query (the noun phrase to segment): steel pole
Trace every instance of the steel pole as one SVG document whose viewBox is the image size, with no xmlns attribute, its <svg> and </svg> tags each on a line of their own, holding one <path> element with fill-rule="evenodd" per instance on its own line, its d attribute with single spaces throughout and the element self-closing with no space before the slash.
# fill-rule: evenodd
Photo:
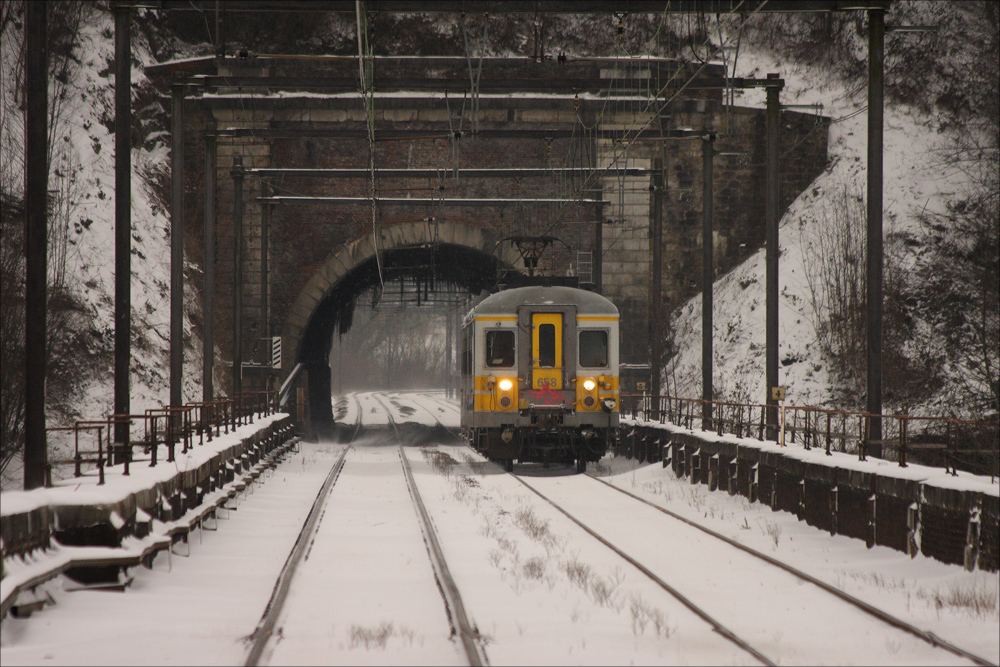
<svg viewBox="0 0 1000 667">
<path fill-rule="evenodd" d="M 120 415 L 130 414 L 130 399 L 131 261 L 131 86 L 130 6 L 122 4 L 115 4 L 115 189 L 115 325 L 114 348 L 114 413 Z M 116 422 L 113 436 L 116 444 L 123 449 L 129 437 L 129 425 L 125 422 Z"/>
<path fill-rule="evenodd" d="M 603 213 L 598 213 L 599 220 L 594 227 L 594 245 L 592 251 L 592 265 L 594 289 L 596 293 L 601 294 L 603 289 L 603 220 L 601 220 Z"/>
<path fill-rule="evenodd" d="M 703 167 L 703 220 L 702 237 L 703 255 L 702 288 L 702 350 L 703 418 L 709 425 L 712 419 L 713 381 L 713 314 L 714 260 L 713 217 L 713 166 L 715 132 L 710 132 L 702 137 Z"/>
<path fill-rule="evenodd" d="M 651 254 L 650 317 L 650 352 L 651 362 L 650 393 L 653 398 L 661 394 L 660 380 L 663 342 L 662 309 L 662 218 L 664 182 L 662 157 L 652 159 L 650 236 Z M 654 420 L 659 418 L 658 399 L 652 399 L 650 415 Z"/>
<path fill-rule="evenodd" d="M 242 390 L 242 284 L 243 268 L 242 264 L 243 228 L 243 190 L 244 172 L 242 160 L 242 156 L 236 155 L 231 173 L 234 183 L 233 217 L 234 251 L 233 276 L 233 397 L 238 396 Z"/>
<path fill-rule="evenodd" d="M 205 251 L 203 308 L 204 313 L 203 350 L 203 367 L 202 372 L 203 402 L 211 402 L 214 398 L 214 343 L 216 260 L 216 159 L 216 139 L 213 128 L 209 128 L 205 136 L 205 157 L 204 246 Z"/>
<path fill-rule="evenodd" d="M 867 226 L 867 412 L 876 415 L 882 414 L 882 322 L 883 300 L 883 112 L 884 36 L 884 9 L 871 9 L 869 13 L 869 79 L 868 114 Z M 880 418 L 872 418 L 869 427 L 868 440 L 882 441 L 882 424 Z M 881 442 L 869 446 L 868 453 L 873 456 L 881 456 Z"/>
<path fill-rule="evenodd" d="M 268 263 L 269 241 L 269 221 L 272 205 L 266 202 L 261 203 L 261 216 L 260 285 L 260 327 L 261 337 L 268 339 L 268 350 L 267 355 L 269 359 L 270 331 L 268 305 L 268 277 L 269 267 Z M 267 197 L 270 193 L 269 183 L 265 181 L 261 183 L 262 196 Z"/>
<path fill-rule="evenodd" d="M 446 397 L 451 398 L 451 393 L 452 357 L 453 333 L 452 329 L 453 325 L 453 319 L 451 311 L 446 311 L 445 320 L 446 333 L 445 352 L 445 375 Z"/>
<path fill-rule="evenodd" d="M 183 195 L 183 166 L 184 162 L 183 145 L 183 107 L 184 89 L 182 84 L 175 81 L 171 88 L 171 172 L 172 180 L 170 217 L 171 221 L 170 340 L 170 406 L 175 407 L 182 406 L 183 366 L 183 231 L 184 200 Z"/>
<path fill-rule="evenodd" d="M 772 388 L 778 386 L 778 302 L 779 289 L 778 272 L 779 248 L 778 230 L 779 216 L 778 136 L 780 117 L 779 95 L 782 85 L 780 81 L 766 88 L 766 218 L 765 222 L 766 262 L 766 349 L 765 370 L 767 389 L 766 403 L 774 408 L 767 410 L 768 439 L 776 440 L 778 419 L 777 410 L 777 401 L 772 398 Z M 779 74 L 769 73 L 767 79 L 779 79 Z"/>
<path fill-rule="evenodd" d="M 46 42 L 47 2 L 27 2 L 25 8 L 25 91 L 25 251 L 26 255 L 25 316 L 25 415 L 24 490 L 45 486 L 47 466 L 46 419 L 45 413 L 47 274 L 47 112 L 47 55 Z"/>
</svg>

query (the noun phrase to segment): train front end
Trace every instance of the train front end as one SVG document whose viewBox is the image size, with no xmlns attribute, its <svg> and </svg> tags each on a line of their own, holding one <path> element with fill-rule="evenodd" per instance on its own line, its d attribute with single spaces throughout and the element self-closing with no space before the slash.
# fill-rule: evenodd
<svg viewBox="0 0 1000 667">
<path fill-rule="evenodd" d="M 580 472 L 603 455 L 617 436 L 619 397 L 618 377 L 618 309 L 605 297 L 583 290 L 567 287 L 532 286 L 507 290 L 486 298 L 469 313 L 463 326 L 462 432 L 475 448 L 511 469 L 513 462 L 574 462 Z"/>
</svg>

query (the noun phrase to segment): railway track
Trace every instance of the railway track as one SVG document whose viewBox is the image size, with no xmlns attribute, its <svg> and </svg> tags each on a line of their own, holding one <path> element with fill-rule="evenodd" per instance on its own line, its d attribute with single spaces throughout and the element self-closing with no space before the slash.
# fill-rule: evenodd
<svg viewBox="0 0 1000 667">
<path fill-rule="evenodd" d="M 461 439 L 460 428 L 445 426 L 441 420 L 439 415 L 429 408 L 424 402 L 414 401 L 413 404 L 418 408 L 428 413 L 436 424 L 435 428 L 450 435 L 456 439 Z M 444 409 L 454 409 L 454 405 L 445 402 L 435 397 L 424 397 L 430 400 L 437 404 Z"/>
<path fill-rule="evenodd" d="M 712 626 L 715 630 L 763 664 L 772 665 L 779 661 L 802 660 L 818 646 L 829 645 L 827 656 L 835 654 L 844 637 L 888 647 L 892 663 L 956 664 L 956 659 L 978 665 L 995 664 L 877 608 L 771 557 L 749 548 L 617 487 L 589 476 L 529 477 L 511 474 L 518 482 L 633 566 Z M 780 591 L 775 600 L 763 601 L 759 610 L 719 603 L 719 599 L 753 599 L 738 592 L 739 585 L 759 585 L 766 599 L 769 591 Z M 621 517 L 642 514 L 643 531 L 637 536 L 634 529 L 622 525 Z M 709 562 L 726 563 L 726 567 L 708 572 L 696 569 Z M 785 590 L 800 601 L 782 609 L 788 598 L 780 593 Z M 781 647 L 770 628 L 790 637 Z M 677 572 L 691 575 L 700 572 L 702 576 L 687 576 L 677 583 Z M 806 628 L 801 632 L 792 632 L 797 620 Z M 721 580 L 718 584 L 703 585 L 712 576 Z M 802 623 L 800 612 L 817 621 Z M 666 533 L 674 536 L 675 540 L 656 539 Z M 803 647 L 796 647 L 796 637 L 802 637 Z M 687 550 L 687 557 L 677 554 Z"/>
<path fill-rule="evenodd" d="M 555 502 L 521 477 L 512 473 L 507 473 L 582 529 L 646 576 L 713 628 L 713 630 L 765 665 L 773 666 L 777 664 L 707 611 L 644 565 Z"/>
<path fill-rule="evenodd" d="M 470 665 L 477 667 L 488 664 L 479 634 L 469 619 L 457 586 L 451 574 L 429 515 L 414 481 L 410 464 L 403 450 L 403 444 L 399 437 L 398 430 L 390 408 L 386 406 L 381 396 L 377 394 L 373 396 L 384 406 L 397 441 L 398 452 L 411 498 L 418 516 L 427 549 L 452 627 L 452 633 L 460 642 Z"/>
<path fill-rule="evenodd" d="M 387 602 L 369 605 L 396 615 L 395 623 L 384 620 L 379 627 L 368 628 L 360 622 L 351 625 L 352 641 L 379 641 L 378 631 L 384 647 L 386 633 L 400 632 L 400 641 L 414 641 L 414 627 L 399 623 L 400 606 L 413 606 L 411 616 L 430 617 L 430 633 L 436 625 L 425 598 L 436 590 L 444 602 L 441 620 L 448 623 L 451 631 L 440 634 L 441 641 L 460 648 L 462 661 L 472 666 L 488 665 L 479 633 L 469 620 L 459 592 L 451 574 L 406 457 L 393 410 L 386 396 L 371 393 L 360 399 L 355 395 L 359 417 L 353 433 L 365 432 L 371 437 L 367 442 L 349 446 L 331 468 L 278 579 L 260 622 L 248 639 L 250 646 L 245 665 L 312 662 L 322 640 L 315 628 L 315 614 L 307 609 L 334 604 L 341 596 L 330 572 L 348 572 L 362 561 L 380 561 L 385 572 L 427 568 L 410 563 L 414 540 L 422 541 L 429 558 L 426 585 L 409 585 L 403 601 L 399 599 L 400 587 L 384 584 L 365 591 L 374 599 L 382 592 Z M 356 544 L 361 536 L 368 545 L 391 544 L 398 561 L 394 565 L 386 547 L 366 558 L 355 552 L 345 553 L 349 540 L 337 532 L 350 534 Z M 419 530 L 397 504 L 408 501 L 413 507 Z M 357 601 L 346 595 L 339 611 L 343 617 Z M 392 518 L 375 522 L 368 515 Z M 439 647 L 432 659 L 441 661 Z M 306 561 L 319 561 L 314 567 Z M 366 611 L 358 611 L 362 620 Z M 371 431 L 372 421 L 378 430 Z"/>
<path fill-rule="evenodd" d="M 783 570 L 804 581 L 814 585 L 881 621 L 915 636 L 933 646 L 938 647 L 958 657 L 967 659 L 978 665 L 987 666 L 995 666 L 992 662 L 939 637 L 935 633 L 919 628 L 912 624 L 875 607 L 801 570 L 716 532 L 694 521 L 690 520 L 596 477 L 589 478 L 600 483 L 696 529 L 757 558 Z"/>
<path fill-rule="evenodd" d="M 283 608 L 295 572 L 313 539 L 322 513 L 322 509 L 331 489 L 342 471 L 346 457 L 351 447 L 347 447 L 341 454 L 332 467 L 314 501 L 301 530 L 280 574 L 261 619 L 257 626 L 249 638 L 250 650 L 244 664 L 249 667 L 257 665 L 265 647 L 272 637 L 277 620 Z"/>
<path fill-rule="evenodd" d="M 700 620 L 689 621 L 726 640 L 753 661 L 768 665 L 792 662 L 822 662 L 831 658 L 858 662 L 859 651 L 871 662 L 882 664 L 965 664 L 988 665 L 996 664 L 903 619 L 883 611 L 769 555 L 761 553 L 599 479 L 588 476 L 559 474 L 557 468 L 533 471 L 530 466 L 521 466 L 510 477 L 545 503 L 568 520 L 597 541 L 591 549 L 604 548 L 642 574 L 644 591 L 657 589 L 673 598 Z M 455 622 L 452 634 L 474 646 L 481 642 L 474 628 Z M 431 538 L 424 537 L 429 555 L 441 551 L 427 515 L 413 500 Z M 388 428 L 400 437 L 388 396 L 371 396 L 387 413 Z M 482 458 L 468 447 L 433 447 L 461 459 Z M 419 497 L 405 453 L 399 449 L 411 494 Z M 441 584 L 449 611 L 461 605 L 449 600 L 445 590 L 455 588 Z M 474 599 L 478 616 L 488 617 L 482 601 Z M 621 519 L 642 513 L 642 519 L 628 522 Z M 748 595 L 746 586 L 755 586 L 762 592 Z M 419 404 L 441 425 L 434 410 Z"/>
</svg>

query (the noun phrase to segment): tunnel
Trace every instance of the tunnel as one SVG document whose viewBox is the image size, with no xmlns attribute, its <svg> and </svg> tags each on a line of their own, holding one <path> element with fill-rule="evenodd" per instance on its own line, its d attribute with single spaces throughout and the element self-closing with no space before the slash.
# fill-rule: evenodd
<svg viewBox="0 0 1000 667">
<path fill-rule="evenodd" d="M 361 295 L 373 291 L 377 298 L 383 287 L 404 280 L 414 281 L 427 293 L 450 286 L 474 295 L 495 290 L 501 282 L 519 274 L 503 261 L 477 248 L 451 243 L 423 243 L 384 250 L 365 259 L 334 283 L 315 307 L 301 335 L 296 360 L 306 372 L 310 431 L 323 439 L 336 437 L 336 427 L 332 411 L 330 355 L 335 335 L 343 335 L 351 328 L 356 307 L 362 307 L 358 300 Z"/>
</svg>

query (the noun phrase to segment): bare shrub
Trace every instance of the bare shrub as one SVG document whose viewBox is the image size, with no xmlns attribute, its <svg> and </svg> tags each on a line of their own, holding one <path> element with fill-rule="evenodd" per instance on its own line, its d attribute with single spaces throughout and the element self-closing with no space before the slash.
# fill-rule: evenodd
<svg viewBox="0 0 1000 667">
<path fill-rule="evenodd" d="M 452 469 L 459 463 L 449 453 L 426 447 L 420 450 L 425 459 L 437 473 L 444 475 L 447 477 L 451 475 Z"/>
<path fill-rule="evenodd" d="M 462 458 L 470 467 L 473 473 L 481 477 L 485 475 L 488 467 L 488 463 L 477 459 L 471 455 L 463 452 L 462 454 Z"/>
<path fill-rule="evenodd" d="M 377 628 L 369 628 L 357 625 L 352 625 L 349 631 L 350 642 L 349 647 L 353 649 L 363 645 L 366 650 L 373 648 L 384 650 L 388 640 L 394 633 L 394 627 L 392 622 L 382 622 Z"/>
<path fill-rule="evenodd" d="M 498 544 L 502 550 L 512 554 L 516 559 L 518 552 L 518 547 L 515 541 L 499 535 L 496 539 Z"/>
<path fill-rule="evenodd" d="M 575 558 L 563 563 L 563 569 L 571 583 L 587 591 L 592 574 L 592 569 L 588 564 L 582 563 Z"/>
<path fill-rule="evenodd" d="M 804 244 L 805 272 L 811 298 L 815 329 L 822 348 L 843 378 L 854 378 L 856 396 L 860 395 L 865 376 L 866 314 L 865 301 L 866 267 L 865 254 L 865 228 L 866 210 L 863 197 L 853 186 L 843 183 L 835 192 L 828 195 L 830 204 L 820 212 L 815 235 Z"/>
<path fill-rule="evenodd" d="M 966 613 L 970 616 L 984 618 L 996 618 L 998 614 L 998 592 L 993 586 L 977 582 L 967 584 L 953 583 L 943 590 L 937 589 L 928 593 L 920 592 L 917 597 L 926 597 L 937 610 L 949 609 Z"/>
<path fill-rule="evenodd" d="M 781 526 L 775 523 L 764 520 L 762 522 L 763 532 L 770 537 L 776 549 L 778 547 L 782 530 Z"/>
<path fill-rule="evenodd" d="M 554 542 L 554 537 L 550 531 L 548 521 L 544 521 L 538 518 L 530 507 L 521 507 L 515 513 L 515 523 L 519 527 L 532 539 L 541 543 L 549 543 Z"/>
<path fill-rule="evenodd" d="M 639 594 L 633 594 L 630 598 L 630 611 L 633 634 L 639 636 L 644 634 L 647 626 L 651 625 L 657 637 L 668 638 L 671 632 L 667 622 L 667 616 L 659 609 L 646 602 Z"/>
<path fill-rule="evenodd" d="M 633 635 L 638 636 L 644 634 L 648 621 L 646 617 L 645 609 L 646 603 L 638 595 L 633 595 L 630 599 L 630 611 Z"/>
<path fill-rule="evenodd" d="M 623 576 L 620 570 L 616 570 L 613 576 L 607 579 L 596 575 L 591 578 L 589 592 L 592 599 L 596 604 L 610 608 L 620 612 L 624 605 L 619 588 L 623 579 Z"/>
<path fill-rule="evenodd" d="M 825 196 L 826 205 L 820 208 L 810 236 L 802 239 L 805 274 L 812 308 L 813 322 L 821 348 L 839 385 L 839 402 L 855 409 L 862 409 L 867 389 L 867 247 L 866 230 L 867 208 L 860 184 L 843 182 Z M 904 250 L 911 239 L 894 231 L 894 220 L 890 215 L 885 221 L 887 229 L 883 249 L 883 377 L 886 401 L 902 407 L 929 396 L 941 386 L 941 359 L 928 345 L 913 345 L 916 333 L 913 315 L 913 280 L 904 269 Z"/>
<path fill-rule="evenodd" d="M 521 567 L 522 572 L 527 579 L 540 580 L 544 577 L 546 568 L 544 560 L 540 557 L 531 557 L 524 562 Z"/>
</svg>

